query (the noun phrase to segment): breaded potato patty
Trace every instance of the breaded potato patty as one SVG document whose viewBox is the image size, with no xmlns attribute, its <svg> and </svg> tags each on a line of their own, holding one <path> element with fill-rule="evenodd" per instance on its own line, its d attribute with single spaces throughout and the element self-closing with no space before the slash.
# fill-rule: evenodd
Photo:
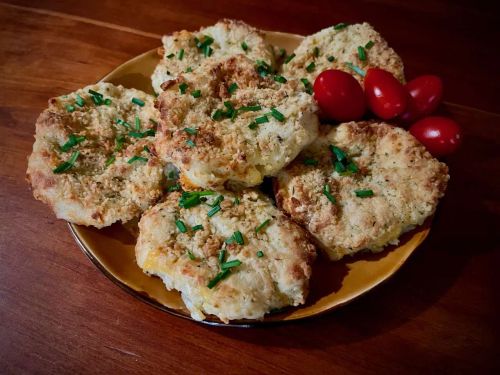
<svg viewBox="0 0 500 375">
<path fill-rule="evenodd" d="M 294 159 L 299 152 L 316 138 L 318 125 L 317 108 L 312 96 L 302 91 L 299 82 L 294 80 L 283 83 L 276 82 L 268 72 L 270 67 L 265 64 L 257 65 L 245 56 L 239 55 L 228 59 L 216 60 L 195 72 L 181 75 L 178 79 L 169 82 L 169 87 L 159 96 L 157 103 L 160 113 L 160 128 L 156 141 L 156 148 L 160 157 L 172 162 L 181 170 L 181 180 L 185 187 L 221 188 L 227 183 L 232 186 L 254 186 L 260 184 L 265 176 L 272 176 Z"/>
<path fill-rule="evenodd" d="M 265 41 L 262 33 L 253 27 L 241 21 L 224 19 L 211 26 L 202 28 L 197 32 L 190 32 L 185 30 L 166 35 L 162 39 L 163 47 L 158 50 L 162 58 L 151 77 L 154 90 L 158 93 L 162 91 L 161 84 L 175 78 L 181 74 L 191 70 L 195 70 L 201 65 L 213 59 L 229 57 L 239 54 L 245 54 L 252 60 L 262 60 L 272 65 L 273 61 L 272 49 Z"/>
<path fill-rule="evenodd" d="M 329 69 L 338 69 L 353 75 L 361 84 L 364 77 L 355 71 L 359 69 L 366 72 L 368 68 L 375 67 L 381 68 L 391 72 L 399 81 L 404 82 L 403 63 L 401 59 L 374 28 L 367 23 L 342 26 L 343 24 L 327 28 L 305 38 L 293 52 L 294 56 L 289 62 L 282 65 L 282 73 L 287 78 L 307 79 L 309 83 L 313 84 L 316 77 L 323 71 Z"/>
<path fill-rule="evenodd" d="M 256 191 L 247 190 L 240 193 L 188 192 L 169 194 L 165 201 L 153 207 L 144 214 L 139 223 L 140 232 L 136 247 L 136 261 L 146 274 L 159 276 L 169 290 L 178 290 L 193 319 L 202 320 L 209 314 L 214 315 L 226 323 L 238 319 L 260 319 L 271 310 L 304 303 L 307 295 L 312 263 L 316 255 L 314 246 L 308 241 L 306 232 L 288 218 L 272 204 L 271 200 Z"/>
<path fill-rule="evenodd" d="M 118 221 L 125 222 L 137 216 L 157 200 L 161 196 L 162 166 L 158 158 L 152 154 L 152 141 L 155 133 L 157 114 L 153 105 L 153 97 L 135 89 L 127 89 L 107 83 L 100 83 L 83 88 L 70 94 L 50 99 L 48 108 L 42 112 L 36 123 L 35 143 L 28 162 L 27 179 L 31 185 L 35 198 L 51 206 L 57 217 L 78 224 L 100 228 Z"/>
<path fill-rule="evenodd" d="M 384 123 L 352 122 L 333 127 L 322 128 L 320 137 L 290 165 L 278 175 L 275 181 L 276 202 L 296 221 L 309 230 L 320 246 L 333 261 L 362 250 L 381 251 L 387 244 L 397 244 L 401 234 L 421 224 L 434 213 L 439 199 L 443 196 L 449 178 L 447 166 L 432 157 L 418 141 L 407 131 Z"/>
</svg>

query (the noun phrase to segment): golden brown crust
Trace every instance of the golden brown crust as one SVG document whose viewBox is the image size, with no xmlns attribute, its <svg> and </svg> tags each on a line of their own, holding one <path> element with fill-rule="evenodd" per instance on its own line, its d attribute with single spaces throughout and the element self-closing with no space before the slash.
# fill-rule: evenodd
<svg viewBox="0 0 500 375">
<path fill-rule="evenodd" d="M 28 162 L 27 179 L 32 188 L 35 198 L 49 205 L 58 217 L 77 224 L 101 227 L 109 225 L 118 220 L 125 222 L 137 216 L 161 195 L 162 165 L 155 155 L 151 137 L 135 138 L 128 135 L 132 130 L 116 123 L 117 118 L 135 126 L 135 115 L 140 119 L 140 131 L 143 132 L 156 126 L 148 120 L 157 118 L 153 108 L 153 98 L 143 92 L 112 85 L 108 83 L 101 83 L 96 85 L 89 86 L 74 93 L 49 100 L 49 106 L 39 117 L 36 124 L 35 142 Z M 74 151 L 81 152 L 72 169 L 60 174 L 53 173 L 53 169 L 70 158 Z M 101 93 L 105 99 L 110 99 L 111 103 L 99 105 L 94 104 L 88 89 Z M 86 138 L 82 141 L 64 152 L 60 147 L 67 142 L 71 135 Z M 135 155 L 147 158 L 147 163 L 141 161 L 127 163 Z M 135 97 L 145 102 L 143 108 L 130 101 Z M 78 94 L 86 103 L 81 107 L 76 104 Z M 121 150 L 117 150 L 117 137 L 123 137 Z M 107 167 L 106 163 L 113 156 L 115 161 Z M 148 146 L 151 154 L 143 149 Z M 69 112 L 66 106 L 71 106 Z"/>
<path fill-rule="evenodd" d="M 379 251 L 389 244 L 396 243 L 402 233 L 422 224 L 426 218 L 433 214 L 439 200 L 444 194 L 449 177 L 447 166 L 433 158 L 417 140 L 406 131 L 383 123 L 367 122 L 350 122 L 331 128 L 300 154 L 295 161 L 279 174 L 274 184 L 277 204 L 295 220 L 307 228 L 330 257 L 336 259 L 365 249 Z M 341 148 L 358 167 L 359 173 L 340 174 L 334 170 L 334 157 L 329 148 L 330 144 Z M 366 198 L 356 197 L 355 190 L 373 190 L 374 196 Z M 323 192 L 326 185 L 337 202 L 332 203 Z M 304 165 L 304 159 L 313 159 L 318 162 L 318 166 Z"/>
<path fill-rule="evenodd" d="M 243 186 L 254 186 L 260 184 L 265 176 L 274 175 L 316 137 L 318 124 L 315 104 L 311 96 L 299 90 L 297 81 L 290 81 L 285 84 L 280 84 L 267 77 L 261 77 L 257 72 L 253 62 L 241 55 L 235 57 L 214 62 L 205 66 L 204 70 L 182 75 L 159 96 L 157 103 L 161 119 L 161 125 L 156 142 L 156 148 L 163 159 L 173 161 L 180 169 L 183 176 L 181 180 L 193 186 L 220 188 L 228 183 Z M 233 118 L 212 119 L 216 110 L 227 111 L 228 102 L 236 109 L 257 104 L 262 108 L 256 111 L 241 111 Z M 254 130 L 248 127 L 257 118 L 265 116 L 268 122 L 258 125 Z M 271 108 L 275 108 L 284 115 L 284 121 L 279 121 L 270 114 Z M 233 84 L 237 85 L 236 91 L 229 95 L 228 88 Z M 185 128 L 196 128 L 196 134 L 186 133 Z M 194 98 L 191 93 L 200 89 L 200 97 Z M 185 87 L 185 94 L 180 93 L 181 87 Z"/>
<path fill-rule="evenodd" d="M 136 248 L 136 255 L 139 266 L 147 273 L 161 276 L 168 289 L 181 290 L 183 298 L 194 319 L 204 319 L 206 314 L 213 314 L 226 322 L 235 319 L 260 319 L 272 309 L 304 303 L 308 289 L 308 281 L 311 275 L 311 265 L 316 255 L 314 246 L 309 242 L 306 232 L 274 207 L 269 199 L 256 191 L 246 190 L 239 195 L 223 191 L 224 200 L 220 203 L 222 210 L 210 218 L 206 214 L 210 208 L 205 204 L 182 210 L 178 204 L 180 193 L 170 194 L 164 202 L 155 206 L 145 213 L 139 224 L 140 234 Z M 226 261 L 241 260 L 241 265 L 231 269 L 231 275 L 211 289 L 206 286 L 221 270 L 218 258 L 221 248 L 226 250 Z M 241 231 L 245 244 L 226 241 L 236 231 Z M 174 220 L 181 220 L 188 230 L 181 234 Z M 270 223 L 257 233 L 254 229 L 268 218 Z M 203 230 L 191 231 L 192 227 L 199 224 L 203 225 Z M 209 196 L 209 203 L 218 196 Z M 233 203 L 238 195 L 239 203 Z M 260 251 L 264 254 L 260 257 L 256 254 Z"/>
</svg>

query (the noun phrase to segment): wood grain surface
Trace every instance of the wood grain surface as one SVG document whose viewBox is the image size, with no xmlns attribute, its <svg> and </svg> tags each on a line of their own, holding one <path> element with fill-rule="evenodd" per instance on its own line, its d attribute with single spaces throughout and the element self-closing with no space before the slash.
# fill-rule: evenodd
<svg viewBox="0 0 500 375">
<path fill-rule="evenodd" d="M 255 1 L 251 0 L 191 1 L 22 1 L 0 2 L 0 373 L 365 373 L 498 373 L 500 369 L 499 217 L 500 211 L 500 124 L 498 58 L 499 7 L 479 2 L 422 0 L 417 2 L 379 1 Z M 452 176 L 449 189 L 437 213 L 429 239 L 390 281 L 353 303 L 327 315 L 302 322 L 257 329 L 212 328 L 171 316 L 132 298 L 104 277 L 76 246 L 64 222 L 55 219 L 49 208 L 34 200 L 24 179 L 27 155 L 31 152 L 35 120 L 49 99 L 96 81 L 122 62 L 159 45 L 158 35 L 183 28 L 194 29 L 223 17 L 240 18 L 260 28 L 306 34 L 338 22 L 370 21 L 403 57 L 408 77 L 432 71 L 445 79 L 447 110 L 462 126 L 466 137 L 462 150 L 447 160 Z"/>
</svg>

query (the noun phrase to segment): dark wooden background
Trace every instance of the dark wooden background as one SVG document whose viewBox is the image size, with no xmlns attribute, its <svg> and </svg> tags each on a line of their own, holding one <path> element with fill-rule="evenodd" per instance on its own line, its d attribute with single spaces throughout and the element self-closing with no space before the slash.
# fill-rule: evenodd
<svg viewBox="0 0 500 375">
<path fill-rule="evenodd" d="M 485 2 L 420 0 L 407 2 L 389 0 L 357 1 L 222 0 L 218 1 L 81 1 L 20 1 L 0 2 L 0 373 L 232 373 L 491 373 L 500 371 L 500 254 L 499 247 L 500 179 L 499 36 L 499 7 Z M 394 278 L 382 286 L 342 309 L 312 320 L 258 329 L 212 328 L 170 316 L 132 298 L 104 277 L 78 249 L 64 222 L 56 220 L 48 208 L 34 200 L 24 180 L 26 160 L 32 145 L 35 119 L 50 97 L 68 92 L 95 81 L 129 58 L 159 45 L 158 35 L 183 28 L 192 29 L 211 24 L 221 17 L 239 18 L 264 29 L 307 34 L 337 22 L 370 21 L 403 57 L 408 77 L 430 72 L 441 75 L 445 81 L 447 110 L 464 128 L 465 142 L 460 152 L 448 159 L 452 177 L 448 192 L 435 219 L 430 237 Z"/>
</svg>

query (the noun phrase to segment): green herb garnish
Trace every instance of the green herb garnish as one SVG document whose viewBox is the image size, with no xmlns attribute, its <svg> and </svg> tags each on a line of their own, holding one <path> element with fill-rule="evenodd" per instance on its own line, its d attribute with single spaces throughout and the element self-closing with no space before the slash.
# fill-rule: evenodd
<svg viewBox="0 0 500 375">
<path fill-rule="evenodd" d="M 343 150 L 333 145 L 330 145 L 329 147 L 332 152 L 335 156 L 338 161 L 342 162 L 347 159 L 347 156 Z"/>
<path fill-rule="evenodd" d="M 335 57 L 333 56 L 328 56 L 327 59 L 329 62 L 333 62 L 335 59 Z"/>
<path fill-rule="evenodd" d="M 214 216 L 215 214 L 221 210 L 221 209 L 220 205 L 213 207 L 212 209 L 207 212 L 207 216 L 210 217 Z"/>
<path fill-rule="evenodd" d="M 256 63 L 256 69 L 259 74 L 261 77 L 265 77 L 270 74 L 273 73 L 272 68 L 269 64 L 264 61 L 260 60 L 257 60 Z"/>
<path fill-rule="evenodd" d="M 313 55 L 315 58 L 319 57 L 319 53 L 320 51 L 318 47 L 314 47 L 313 51 Z"/>
<path fill-rule="evenodd" d="M 263 229 L 270 223 L 270 219 L 267 219 L 258 226 L 255 228 L 255 232 L 258 233 Z"/>
<path fill-rule="evenodd" d="M 193 140 L 188 139 L 187 141 L 186 139 L 186 144 L 191 148 L 195 147 L 196 145 Z"/>
<path fill-rule="evenodd" d="M 75 151 L 72 155 L 68 161 L 65 161 L 59 165 L 54 169 L 53 168 L 53 173 L 58 174 L 62 173 L 72 168 L 74 165 L 77 159 L 80 154 L 80 151 Z"/>
<path fill-rule="evenodd" d="M 123 120 L 121 119 L 115 119 L 115 122 L 120 125 L 124 126 L 126 128 L 130 129 L 131 127 L 132 126 Z"/>
<path fill-rule="evenodd" d="M 177 191 L 181 190 L 181 185 L 179 184 L 174 184 L 176 185 L 172 185 L 168 187 L 167 187 L 166 191 L 169 192 Z"/>
<path fill-rule="evenodd" d="M 244 40 L 241 44 L 241 48 L 246 52 L 248 50 L 248 46 L 246 42 Z"/>
<path fill-rule="evenodd" d="M 285 116 L 275 108 L 273 108 L 275 107 L 271 108 L 271 115 L 276 119 L 281 122 L 284 122 L 285 120 Z"/>
<path fill-rule="evenodd" d="M 203 227 L 203 225 L 199 224 L 194 226 L 190 229 L 194 232 L 195 231 L 201 230 L 205 229 Z"/>
<path fill-rule="evenodd" d="M 361 189 L 359 190 L 355 190 L 354 192 L 357 197 L 364 198 L 370 197 L 374 195 L 373 191 L 370 189 Z"/>
<path fill-rule="evenodd" d="M 105 163 L 106 167 L 114 163 L 116 158 L 115 159 L 115 155 L 111 155 L 106 161 Z"/>
<path fill-rule="evenodd" d="M 211 279 L 207 285 L 208 288 L 211 289 L 216 286 L 219 282 L 229 276 L 231 272 L 230 269 L 223 270 L 225 271 L 219 272 L 212 280 Z"/>
<path fill-rule="evenodd" d="M 252 106 L 244 106 L 239 108 L 239 111 L 243 112 L 248 111 L 258 111 L 262 109 L 263 108 L 259 105 L 256 105 Z"/>
<path fill-rule="evenodd" d="M 140 130 L 140 118 L 137 116 L 135 116 L 135 130 L 138 131 Z"/>
<path fill-rule="evenodd" d="M 297 54 L 293 53 L 291 54 L 285 59 L 284 64 L 288 64 L 296 55 Z"/>
<path fill-rule="evenodd" d="M 186 233 L 187 231 L 187 229 L 183 221 L 179 220 L 176 220 L 175 223 L 177 227 L 181 233 Z"/>
<path fill-rule="evenodd" d="M 221 265 L 221 269 L 224 270 L 228 270 L 232 268 L 240 266 L 242 263 L 241 261 L 236 259 L 237 260 L 234 260 L 222 263 Z"/>
<path fill-rule="evenodd" d="M 147 158 L 135 155 L 136 156 L 134 156 L 127 161 L 128 164 L 131 164 L 137 161 L 141 161 L 146 162 L 149 160 Z"/>
<path fill-rule="evenodd" d="M 174 57 L 176 55 L 174 53 L 170 53 L 170 54 L 166 56 L 169 60 L 170 59 Z"/>
<path fill-rule="evenodd" d="M 364 48 L 365 47 L 359 46 L 357 47 L 358 55 L 359 59 L 362 61 L 366 61 L 367 57 L 366 56 L 366 52 Z"/>
<path fill-rule="evenodd" d="M 184 71 L 187 73 L 189 73 L 193 71 L 191 67 L 189 67 Z"/>
<path fill-rule="evenodd" d="M 306 71 L 310 73 L 314 71 L 315 67 L 315 63 L 313 62 L 310 63 L 310 64 L 306 66 Z"/>
<path fill-rule="evenodd" d="M 228 88 L 227 90 L 230 95 L 232 95 L 238 88 L 238 87 L 237 83 L 233 82 Z"/>
<path fill-rule="evenodd" d="M 219 264 L 220 264 L 224 263 L 226 256 L 226 251 L 227 250 L 223 249 L 219 252 L 218 256 L 218 260 Z"/>
<path fill-rule="evenodd" d="M 198 134 L 197 133 L 197 129 L 195 128 L 184 128 L 184 131 L 189 134 L 194 135 Z"/>
<path fill-rule="evenodd" d="M 327 183 L 323 188 L 323 193 L 328 199 L 331 203 L 336 204 L 336 200 L 335 198 L 331 193 L 330 187 Z"/>
<path fill-rule="evenodd" d="M 181 94 L 185 94 L 186 90 L 188 87 L 188 85 L 184 82 L 179 85 L 179 90 Z"/>
<path fill-rule="evenodd" d="M 85 101 L 78 93 L 76 96 L 76 101 L 75 99 L 76 104 L 80 107 L 83 107 L 85 105 Z"/>
<path fill-rule="evenodd" d="M 264 256 L 264 253 L 261 251 L 257 251 L 256 255 L 260 258 Z"/>
<path fill-rule="evenodd" d="M 340 30 L 345 28 L 349 25 L 346 23 L 339 23 L 335 25 L 334 28 L 336 30 Z"/>
<path fill-rule="evenodd" d="M 87 139 L 86 138 L 85 136 L 75 136 L 74 134 L 70 134 L 69 137 L 68 141 L 65 142 L 60 148 L 61 151 L 66 152 L 73 147 L 82 142 Z"/>
<path fill-rule="evenodd" d="M 75 111 L 75 107 L 73 105 L 69 105 L 69 104 L 65 106 L 66 110 L 70 113 L 74 112 Z"/>
<path fill-rule="evenodd" d="M 123 148 L 123 144 L 125 140 L 125 136 L 123 135 L 121 135 L 116 138 L 115 139 L 115 146 L 114 151 L 119 151 Z"/>
<path fill-rule="evenodd" d="M 179 205 L 181 208 L 185 208 L 185 209 L 193 207 L 198 205 L 201 204 L 201 197 L 208 196 L 215 194 L 215 192 L 210 190 L 207 190 L 203 191 L 183 192 L 180 199 L 179 200 Z"/>
<path fill-rule="evenodd" d="M 199 98 L 201 95 L 201 90 L 194 90 L 196 91 L 192 91 L 191 94 L 193 97 L 194 98 Z"/>
<path fill-rule="evenodd" d="M 300 80 L 304 85 L 307 93 L 312 95 L 313 93 L 313 89 L 312 85 L 309 81 L 309 80 L 305 78 L 301 78 Z"/>
<path fill-rule="evenodd" d="M 184 54 L 184 49 L 180 49 L 179 53 L 178 54 L 178 58 L 179 60 L 183 60 Z"/>
<path fill-rule="evenodd" d="M 371 49 L 374 45 L 375 43 L 373 41 L 369 41 L 365 46 L 365 49 Z"/>
<path fill-rule="evenodd" d="M 188 249 L 187 254 L 190 260 L 194 260 L 196 259 L 193 253 L 189 250 Z"/>
<path fill-rule="evenodd" d="M 344 64 L 359 75 L 363 77 L 365 77 L 366 74 L 365 71 L 349 62 L 348 62 Z"/>
<path fill-rule="evenodd" d="M 286 83 L 287 81 L 288 80 L 284 77 L 279 75 L 275 75 L 277 76 L 274 76 L 274 80 L 277 82 L 282 83 Z"/>
<path fill-rule="evenodd" d="M 132 98 L 131 102 L 141 107 L 143 107 L 145 104 L 146 103 L 142 100 L 138 98 L 134 97 L 135 98 Z"/>
</svg>

